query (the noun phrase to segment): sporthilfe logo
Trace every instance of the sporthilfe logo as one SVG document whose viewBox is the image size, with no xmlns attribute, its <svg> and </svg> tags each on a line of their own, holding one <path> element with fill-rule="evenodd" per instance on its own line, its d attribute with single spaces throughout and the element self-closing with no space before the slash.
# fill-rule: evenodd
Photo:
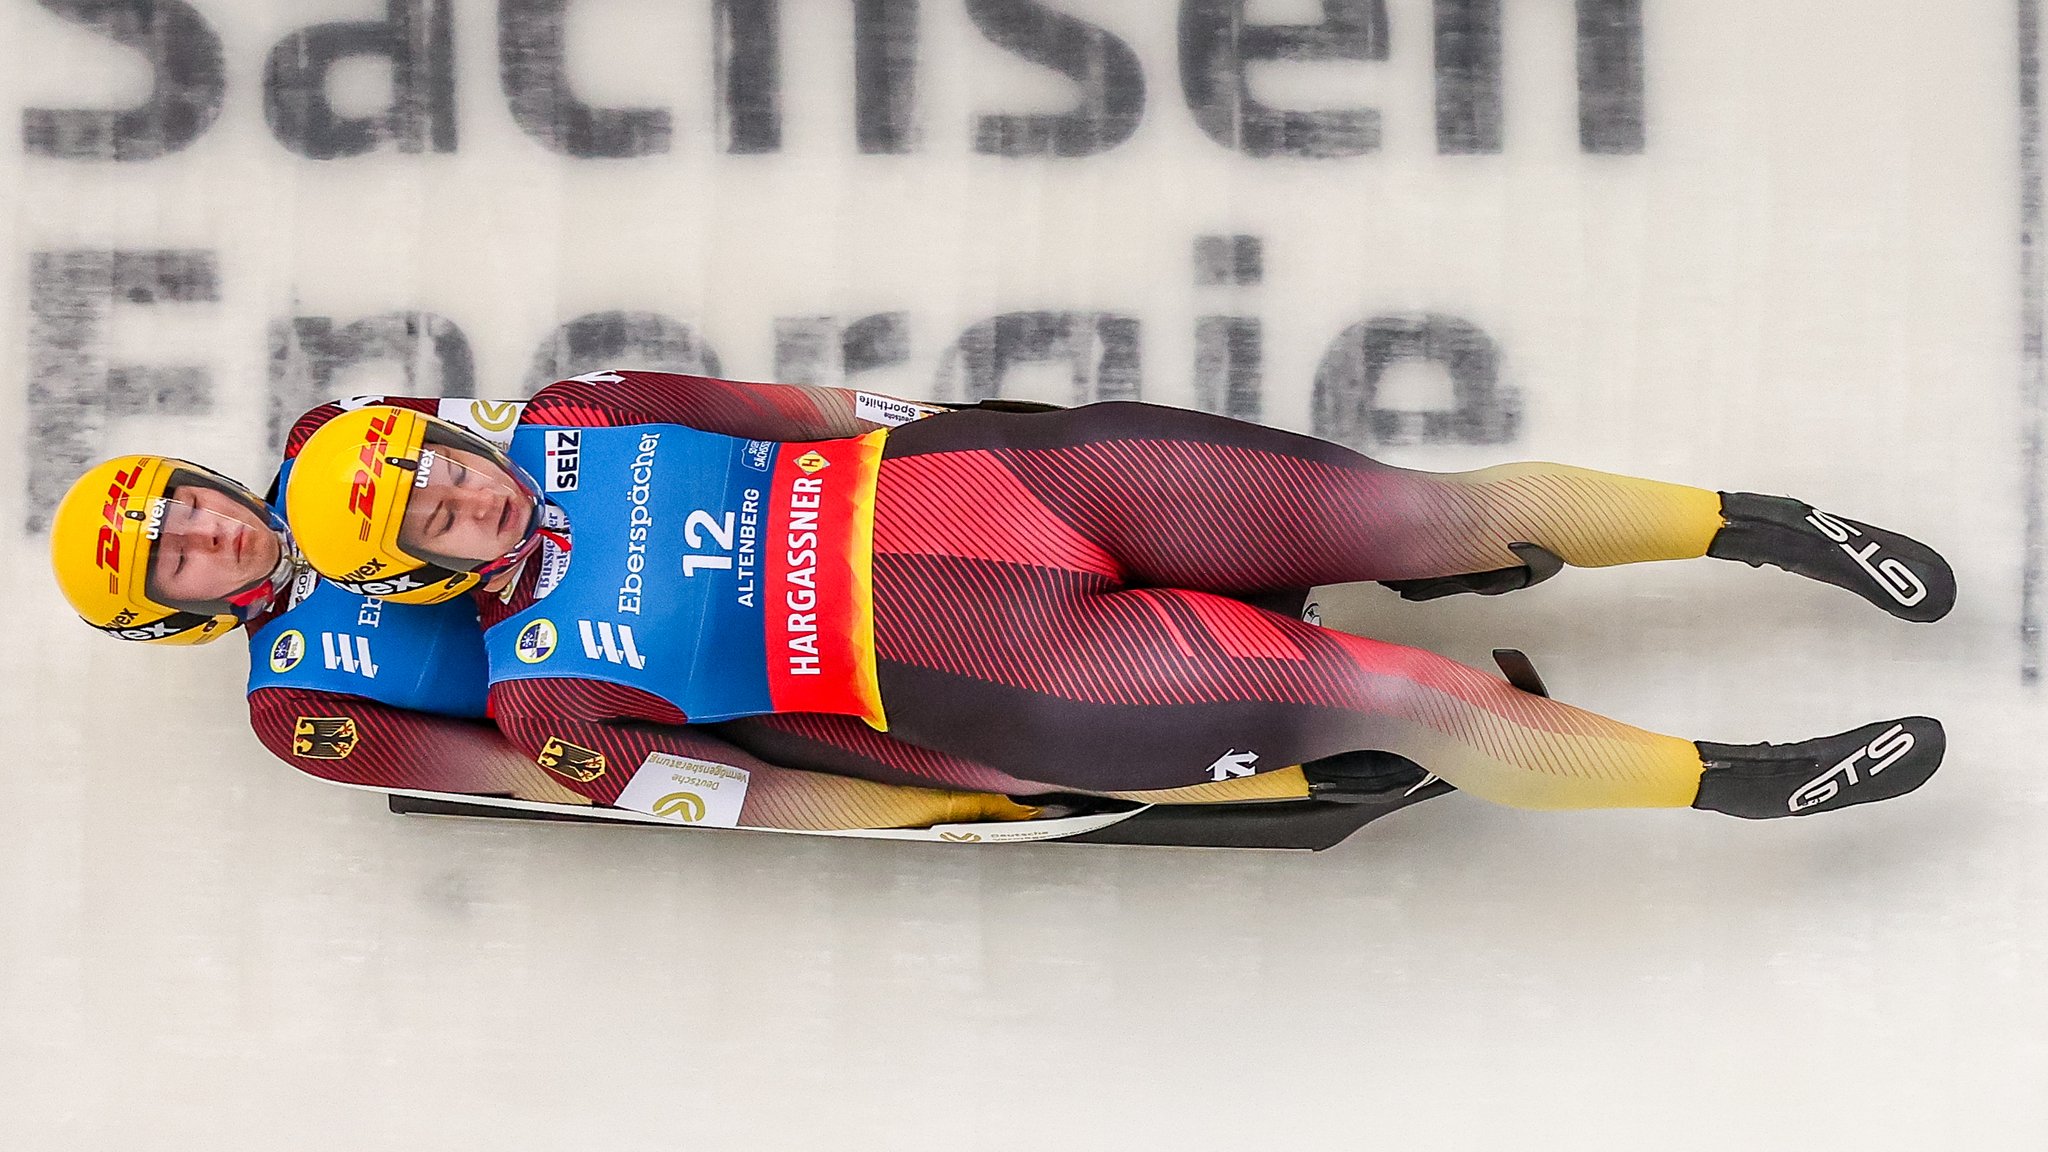
<svg viewBox="0 0 2048 1152">
<path fill-rule="evenodd" d="M 276 638 L 269 653 L 268 664 L 273 673 L 280 674 L 290 671 L 298 665 L 307 651 L 307 645 L 303 634 L 296 630 L 287 630 Z"/>
<path fill-rule="evenodd" d="M 350 490 L 348 510 L 359 514 L 359 541 L 369 541 L 372 528 L 377 479 L 382 477 L 384 466 L 384 455 L 389 449 L 389 436 L 397 422 L 397 412 L 371 418 L 365 436 L 365 442 L 359 452 L 360 466 L 354 475 Z"/>
<path fill-rule="evenodd" d="M 1806 519 L 1808 523 L 1837 544 L 1892 598 L 1902 606 L 1911 607 L 1925 598 L 1927 589 L 1920 579 L 1899 559 L 1888 557 L 1879 559 L 1873 564 L 1871 557 L 1880 550 L 1880 545 L 1873 541 L 1859 551 L 1848 541 L 1863 534 L 1858 529 L 1824 512 L 1815 509 Z"/>
<path fill-rule="evenodd" d="M 1872 762 L 1863 769 L 1863 778 L 1874 777 L 1906 755 L 1914 746 L 1914 736 L 1900 724 L 1894 724 L 1868 744 L 1796 790 L 1788 800 L 1788 812 L 1796 813 L 1823 803 L 1833 798 L 1845 787 L 1852 787 L 1859 783 L 1858 762 L 1867 756 Z"/>
<path fill-rule="evenodd" d="M 515 654 L 520 661 L 530 664 L 546 661 L 556 650 L 558 645 L 557 629 L 549 619 L 536 619 L 524 627 L 517 636 L 515 643 Z"/>
</svg>

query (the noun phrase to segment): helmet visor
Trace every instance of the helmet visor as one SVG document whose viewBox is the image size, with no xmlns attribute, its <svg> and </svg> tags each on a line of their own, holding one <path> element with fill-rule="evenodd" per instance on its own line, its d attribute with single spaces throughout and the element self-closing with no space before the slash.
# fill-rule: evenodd
<svg viewBox="0 0 2048 1152">
<path fill-rule="evenodd" d="M 535 497 L 497 462 L 487 455 L 444 444 L 429 444 L 422 452 L 400 525 L 399 544 L 407 553 L 454 571 L 477 571 L 518 551 L 536 527 L 539 504 Z"/>
<path fill-rule="evenodd" d="M 291 566 L 287 539 L 274 514 L 242 493 L 228 491 L 202 477 L 182 470 L 174 474 L 164 496 L 150 502 L 143 534 L 150 544 L 145 589 L 152 600 L 183 611 L 248 619 L 269 606 L 284 583 L 288 583 Z"/>
</svg>

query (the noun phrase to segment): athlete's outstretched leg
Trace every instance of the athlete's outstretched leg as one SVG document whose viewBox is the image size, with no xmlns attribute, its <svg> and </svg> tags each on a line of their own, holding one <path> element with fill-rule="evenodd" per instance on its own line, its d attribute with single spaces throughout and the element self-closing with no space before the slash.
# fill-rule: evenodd
<svg viewBox="0 0 2048 1152">
<path fill-rule="evenodd" d="M 1038 526 L 959 524 L 959 535 L 1005 534 L 1048 545 L 1065 565 L 1081 554 L 1121 582 L 1239 594 L 1273 588 L 1366 580 L 1385 581 L 1415 599 L 1461 591 L 1500 592 L 1522 587 L 1555 571 L 1557 562 L 1587 567 L 1712 555 L 1754 564 L 1770 563 L 1849 588 L 1898 616 L 1937 619 L 1953 601 L 1953 580 L 1937 554 L 1907 538 L 1822 514 L 1794 501 L 1730 494 L 1552 464 L 1518 463 L 1463 473 L 1430 473 L 1390 467 L 1326 441 L 1198 412 L 1132 403 L 1109 403 L 1044 414 L 960 412 L 899 428 L 890 435 L 883 491 L 917 521 L 1006 520 L 1028 505 L 1048 514 L 1042 542 L 1029 538 Z"/>
<path fill-rule="evenodd" d="M 878 644 L 882 693 L 895 736 L 1068 788 L 1096 791 L 1171 788 L 1241 775 L 1357 749 L 1392 751 L 1483 797 L 1526 808 L 1671 807 L 1694 805 L 1745 816 L 1794 815 L 1897 795 L 1922 783 L 1940 762 L 1940 726 L 1917 717 L 1787 748 L 1704 745 L 1647 731 L 1513 688 L 1499 679 L 1427 652 L 1334 632 L 1211 594 L 1179 590 L 1105 590 L 1087 576 L 971 561 L 895 555 L 878 557 Z"/>
</svg>

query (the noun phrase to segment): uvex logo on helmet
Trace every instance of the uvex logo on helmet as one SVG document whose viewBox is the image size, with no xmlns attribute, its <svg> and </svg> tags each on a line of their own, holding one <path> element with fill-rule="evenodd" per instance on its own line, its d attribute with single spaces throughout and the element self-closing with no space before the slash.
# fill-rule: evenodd
<svg viewBox="0 0 2048 1152">
<path fill-rule="evenodd" d="M 98 568 L 108 572 L 108 588 L 110 592 L 118 592 L 121 555 L 119 532 L 136 484 L 144 467 L 141 461 L 126 470 L 116 473 L 108 488 L 107 501 L 102 508 L 103 522 L 97 533 L 95 562 Z"/>
<path fill-rule="evenodd" d="M 359 540 L 366 541 L 370 539 L 377 480 L 384 472 L 384 455 L 389 449 L 389 436 L 397 422 L 397 412 L 390 412 L 370 420 L 359 456 L 361 464 L 354 476 L 350 491 L 348 508 L 359 515 Z"/>
</svg>

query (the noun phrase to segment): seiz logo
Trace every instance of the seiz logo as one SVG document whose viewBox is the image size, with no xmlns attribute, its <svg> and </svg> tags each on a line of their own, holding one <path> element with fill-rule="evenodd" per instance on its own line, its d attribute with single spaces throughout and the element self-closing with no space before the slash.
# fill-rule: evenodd
<svg viewBox="0 0 2048 1152">
<path fill-rule="evenodd" d="M 1874 777 L 1895 763 L 1914 747 L 1914 737 L 1899 724 L 1894 724 L 1865 746 L 1799 788 L 1789 798 L 1788 811 L 1795 814 L 1833 799 L 1845 787 L 1853 787 L 1861 781 L 1858 775 L 1859 762 L 1867 756 L 1871 762 L 1863 768 L 1863 777 Z"/>
<path fill-rule="evenodd" d="M 1815 509 L 1806 519 L 1817 530 L 1838 544 L 1888 595 L 1902 606 L 1911 607 L 1927 597 L 1927 589 L 1920 579 L 1899 559 L 1888 557 L 1880 558 L 1873 563 L 1872 558 L 1881 548 L 1874 540 L 1859 550 L 1851 541 L 1864 534 L 1847 522 Z"/>
<path fill-rule="evenodd" d="M 625 664 L 637 670 L 645 667 L 646 660 L 637 650 L 631 626 L 613 624 L 607 621 L 594 624 L 588 620 L 578 620 L 578 626 L 586 657 L 593 660 L 602 659 L 615 664 Z"/>
<path fill-rule="evenodd" d="M 343 633 L 323 632 L 321 640 L 324 665 L 329 670 L 337 670 L 374 680 L 379 670 L 372 659 L 369 638 Z"/>
<path fill-rule="evenodd" d="M 97 533 L 95 565 L 108 573 L 108 588 L 111 593 L 118 593 L 121 556 L 119 533 L 128 514 L 129 502 L 145 465 L 144 460 L 114 475 L 108 489 L 106 502 L 102 510 L 103 522 Z"/>
<path fill-rule="evenodd" d="M 548 492 L 569 492 L 577 490 L 580 465 L 580 430 L 550 430 L 545 434 L 544 445 L 545 464 L 544 487 Z"/>
<path fill-rule="evenodd" d="M 389 448 L 389 437 L 397 422 L 398 414 L 393 411 L 371 419 L 365 434 L 365 442 L 359 452 L 360 465 L 352 480 L 348 508 L 359 516 L 359 540 L 367 542 L 370 538 L 376 493 L 376 481 L 383 476 L 385 454 Z"/>
</svg>

